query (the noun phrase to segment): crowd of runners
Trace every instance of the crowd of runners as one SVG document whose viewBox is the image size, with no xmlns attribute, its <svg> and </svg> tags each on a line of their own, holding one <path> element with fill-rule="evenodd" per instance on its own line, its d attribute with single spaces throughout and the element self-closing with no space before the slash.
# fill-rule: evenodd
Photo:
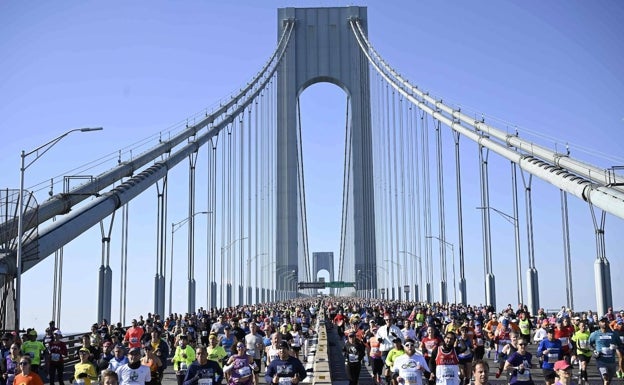
<svg viewBox="0 0 624 385">
<path fill-rule="evenodd" d="M 446 305 L 343 297 L 326 297 L 291 300 L 277 303 L 207 310 L 201 308 L 194 314 L 172 314 L 167 317 L 151 314 L 133 319 L 129 327 L 103 321 L 91 325 L 90 332 L 83 335 L 71 383 L 90 385 L 97 382 L 107 385 L 160 385 L 166 368 L 171 366 L 179 385 L 208 385 L 224 383 L 242 385 L 258 384 L 261 375 L 268 384 L 296 384 L 308 376 L 304 365 L 308 355 L 308 340 L 314 334 L 316 315 L 324 312 L 327 328 L 334 328 L 343 340 L 345 366 L 353 384 L 357 384 L 363 365 L 370 366 L 375 383 L 393 385 L 458 385 L 487 383 L 490 365 L 495 368 L 496 378 L 505 378 L 510 385 L 533 385 L 536 371 L 541 370 L 546 385 L 570 383 L 574 369 L 581 384 L 588 380 L 587 365 L 593 359 L 605 385 L 615 377 L 624 378 L 622 355 L 624 351 L 624 311 L 615 314 L 611 308 L 605 315 L 573 311 L 562 306 L 560 311 L 548 314 L 541 309 L 533 316 L 522 304 L 515 308 L 510 305 L 501 311 L 485 306 Z M 77 357 L 70 357 L 61 332 L 51 321 L 42 340 L 37 340 L 37 330 L 29 329 L 22 335 L 7 333 L 1 336 L 0 385 L 43 385 L 42 377 L 52 384 L 64 385 L 65 363 Z M 536 344 L 536 357 L 526 350 L 528 344 Z"/>
<path fill-rule="evenodd" d="M 624 349 L 624 311 L 615 314 L 611 307 L 606 314 L 598 316 L 590 312 L 575 312 L 564 307 L 558 312 L 548 314 L 541 308 L 536 315 L 531 315 L 525 305 L 519 305 L 516 309 L 509 305 L 501 311 L 485 306 L 467 306 L 414 303 L 385 303 L 378 305 L 355 300 L 330 308 L 332 322 L 345 341 L 344 353 L 352 384 L 356 384 L 363 365 L 370 365 L 375 383 L 400 384 L 462 385 L 480 381 L 475 371 L 488 372 L 491 364 L 496 368 L 495 377 L 506 379 L 510 385 L 533 385 L 535 371 L 540 370 L 546 385 L 570 383 L 574 369 L 578 370 L 578 381 L 582 384 L 588 381 L 587 365 L 593 358 L 604 385 L 609 385 L 612 379 L 624 377 L 623 355 Z M 530 344 L 537 345 L 535 359 L 526 347 Z"/>
</svg>

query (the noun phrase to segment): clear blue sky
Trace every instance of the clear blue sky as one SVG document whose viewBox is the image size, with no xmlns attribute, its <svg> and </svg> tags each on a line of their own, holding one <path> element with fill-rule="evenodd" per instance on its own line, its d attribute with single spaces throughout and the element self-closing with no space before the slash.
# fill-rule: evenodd
<svg viewBox="0 0 624 385">
<path fill-rule="evenodd" d="M 102 125 L 106 131 L 69 136 L 28 170 L 27 187 L 63 174 L 78 166 L 163 130 L 217 103 L 251 79 L 273 51 L 277 40 L 277 7 L 344 6 L 349 2 L 223 1 L 86 1 L 24 2 L 0 1 L 0 168 L 0 187 L 19 187 L 19 152 L 32 149 L 71 128 Z M 367 1 L 356 4 L 368 6 L 369 37 L 378 52 L 401 74 L 425 90 L 503 128 L 518 126 L 523 136 L 562 151 L 568 142 L 573 155 L 601 166 L 623 165 L 624 121 L 624 41 L 624 4 L 620 1 L 491 1 Z M 345 96 L 333 85 L 315 85 L 302 95 L 304 142 L 311 251 L 338 250 L 342 173 L 329 174 L 322 161 L 342 165 Z M 83 330 L 97 315 L 97 272 L 100 262 L 100 234 L 97 226 L 66 247 L 62 328 L 69 331 Z M 536 260 L 539 269 L 542 307 L 559 307 L 565 300 L 558 190 L 534 180 Z M 128 317 L 146 313 L 152 309 L 155 248 L 153 244 L 155 215 L 137 214 L 155 205 L 155 192 L 133 203 L 131 210 L 149 224 L 135 225 L 130 252 L 133 260 L 129 280 Z M 589 209 L 575 198 L 570 199 L 575 304 L 582 309 L 595 308 L 593 286 L 594 237 Z M 52 257 L 24 275 L 22 325 L 43 328 L 51 318 Z M 515 302 L 515 287 L 504 282 L 516 276 L 511 264 L 513 241 L 511 226 L 494 215 L 494 262 L 499 306 Z M 614 286 L 623 279 L 624 220 L 607 216 L 606 245 Z M 502 161 L 491 169 L 492 206 L 510 212 L 508 164 Z M 480 276 L 482 269 L 479 232 L 466 240 L 468 276 Z M 114 272 L 113 320 L 118 320 L 119 236 L 115 229 L 112 260 Z M 477 189 L 477 155 L 464 161 L 466 190 Z M 469 198 L 463 203 L 468 226 L 480 227 L 476 200 Z M 480 277 L 469 283 L 468 298 L 472 304 L 484 301 Z M 176 221 L 186 217 L 186 208 L 181 202 L 170 205 L 169 219 Z M 183 192 L 186 188 L 186 169 L 180 167 L 171 177 Z M 198 280 L 198 306 L 205 300 L 205 283 Z M 449 225 L 446 238 L 456 243 L 456 231 Z M 176 288 L 184 295 L 183 267 Z M 614 304 L 621 309 L 624 302 L 614 289 Z M 178 311 L 186 310 L 186 302 L 180 295 Z M 526 269 L 526 242 L 523 237 L 523 265 Z M 205 270 L 201 261 L 197 263 L 198 273 Z M 46 199 L 45 190 L 37 198 Z"/>
</svg>

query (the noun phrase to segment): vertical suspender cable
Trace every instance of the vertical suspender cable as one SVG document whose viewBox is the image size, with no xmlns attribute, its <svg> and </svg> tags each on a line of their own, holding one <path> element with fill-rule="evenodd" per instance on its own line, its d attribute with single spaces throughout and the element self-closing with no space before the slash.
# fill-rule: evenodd
<svg viewBox="0 0 624 385">
<path fill-rule="evenodd" d="M 566 303 L 568 308 L 573 309 L 573 297 L 572 284 L 571 263 L 570 240 L 569 227 L 568 210 L 567 193 L 560 189 L 562 224 L 563 247 L 564 257 L 565 280 L 566 284 Z"/>
<path fill-rule="evenodd" d="M 248 284 L 252 281 L 248 275 L 246 282 L 245 280 L 244 263 L 245 255 L 245 245 L 247 242 L 243 239 L 244 235 L 244 215 L 245 211 L 244 204 L 244 193 L 245 189 L 244 182 L 244 173 L 245 169 L 244 156 L 244 141 L 245 127 L 244 122 L 245 118 L 244 109 L 241 113 L 239 124 L 240 133 L 239 138 L 239 165 L 238 169 L 239 175 L 239 236 L 241 239 L 240 243 L 239 264 L 239 305 L 245 304 L 245 289 L 246 287 L 245 282 Z M 249 263 L 251 257 L 249 254 L 250 248 L 247 254 L 247 260 Z M 247 301 L 248 305 L 251 301 Z M 251 239 L 248 236 L 247 239 Z"/>
<path fill-rule="evenodd" d="M 512 201 L 513 207 L 514 227 L 514 234 L 516 257 L 517 282 L 518 298 L 518 303 L 525 303 L 523 297 L 522 269 L 520 245 L 519 215 L 518 208 L 517 178 L 516 166 L 515 162 L 511 162 L 512 182 Z"/>
<path fill-rule="evenodd" d="M 394 285 L 392 289 L 393 294 L 393 298 L 401 300 L 401 287 L 400 268 L 398 255 L 399 247 L 399 203 L 398 190 L 399 188 L 397 172 L 398 168 L 397 161 L 397 134 L 398 134 L 396 118 L 397 113 L 396 98 L 396 93 L 394 89 L 392 89 L 392 105 L 391 109 L 392 113 L 392 123 L 391 127 L 392 139 L 392 191 L 393 193 L 391 197 L 392 207 L 392 211 L 394 226 L 392 229 L 393 237 L 393 246 L 390 254 L 395 274 L 393 275 L 395 279 L 393 281 Z M 396 296 L 394 294 L 395 289 L 397 289 Z"/>
<path fill-rule="evenodd" d="M 443 166 L 441 122 L 434 118 L 433 121 L 436 133 L 436 159 L 438 204 L 438 216 L 439 236 L 440 240 L 439 245 L 440 249 L 440 273 L 441 277 L 440 288 L 440 296 L 442 303 L 448 303 L 446 257 L 446 249 L 448 244 L 445 237 L 445 223 L 444 200 Z"/>
<path fill-rule="evenodd" d="M 220 261 L 219 272 L 221 277 L 220 298 L 220 307 L 226 307 L 225 296 L 225 288 L 227 280 L 225 261 L 225 248 L 227 236 L 226 221 L 227 214 L 226 207 L 227 192 L 226 191 L 227 184 L 226 171 L 227 166 L 226 157 L 226 130 L 220 131 L 224 137 L 223 140 L 224 142 L 221 148 L 221 158 L 222 156 L 221 168 L 221 244 Z"/>
<path fill-rule="evenodd" d="M 431 235 L 431 200 L 429 166 L 429 151 L 428 128 L 428 120 L 423 112 L 421 112 L 421 142 L 423 150 L 422 151 L 423 187 L 424 197 L 423 195 L 425 242 L 425 252 L 427 276 L 426 293 L 426 302 L 433 302 L 433 272 L 432 247 L 432 239 L 428 237 Z"/>
<path fill-rule="evenodd" d="M 127 287 L 127 277 L 128 247 L 129 211 L 129 203 L 126 203 L 122 208 L 122 226 L 121 231 L 122 235 L 121 244 L 121 257 L 120 296 L 120 317 L 119 319 L 124 326 L 126 323 L 126 309 Z"/>
<path fill-rule="evenodd" d="M 452 130 L 452 132 L 455 144 L 455 158 L 456 180 L 457 217 L 458 223 L 458 242 L 459 273 L 460 275 L 459 280 L 460 304 L 467 305 L 466 282 L 464 268 L 464 249 L 463 226 L 462 188 L 461 183 L 460 143 L 460 134 Z"/>
<path fill-rule="evenodd" d="M 252 237 L 252 198 L 251 191 L 252 185 L 251 174 L 252 148 L 252 105 L 250 105 L 248 109 L 247 122 L 248 133 L 247 138 L 247 203 L 246 209 L 248 246 L 248 258 L 254 258 L 253 263 L 255 263 L 255 271 L 258 270 L 260 262 L 258 258 L 257 247 L 253 247 L 255 242 L 257 245 L 257 238 Z M 252 280 L 251 259 L 248 259 L 247 273 L 248 285 L 249 289 L 248 293 L 247 304 L 259 303 L 258 298 L 254 303 L 254 292 L 258 286 L 257 275 Z"/>
<path fill-rule="evenodd" d="M 407 207 L 406 207 L 405 174 L 405 159 L 404 148 L 406 141 L 403 124 L 403 116 L 404 112 L 403 107 L 403 97 L 399 94 L 399 104 L 398 108 L 399 112 L 398 116 L 399 118 L 399 142 L 400 174 L 400 185 L 401 205 L 400 209 L 401 217 L 401 226 L 402 244 L 401 249 L 397 248 L 397 259 L 400 259 L 399 249 L 400 250 L 406 251 L 407 247 L 407 234 L 406 213 Z M 408 282 L 408 271 L 412 271 L 408 266 L 407 262 L 408 260 L 408 255 L 404 251 L 403 256 L 403 262 L 402 266 L 403 270 L 403 279 L 402 281 L 403 285 L 409 288 Z M 405 300 L 408 300 L 409 293 L 406 290 L 405 295 Z M 399 291 L 401 291 L 401 287 L 399 287 Z"/>
</svg>

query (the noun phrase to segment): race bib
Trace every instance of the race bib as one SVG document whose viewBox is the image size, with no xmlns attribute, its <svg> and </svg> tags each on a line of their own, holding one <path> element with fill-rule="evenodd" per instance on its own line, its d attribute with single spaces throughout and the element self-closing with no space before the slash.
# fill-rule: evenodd
<svg viewBox="0 0 624 385">
<path fill-rule="evenodd" d="M 558 354 L 550 353 L 548 355 L 547 353 L 548 362 L 553 363 L 557 361 L 559 357 Z"/>
<path fill-rule="evenodd" d="M 278 382 L 278 384 L 290 384 L 292 383 L 291 378 L 287 377 L 279 377 Z"/>
<path fill-rule="evenodd" d="M 247 354 L 251 356 L 255 356 L 255 350 L 253 349 L 248 349 L 247 352 Z"/>
<path fill-rule="evenodd" d="M 62 356 L 58 353 L 52 353 L 51 356 L 51 360 L 54 361 L 59 361 L 61 357 Z"/>
<path fill-rule="evenodd" d="M 248 366 L 246 366 L 237 370 L 238 374 L 241 377 L 245 377 L 250 375 L 251 373 L 251 368 Z"/>
<path fill-rule="evenodd" d="M 448 366 L 444 366 L 442 372 L 442 378 L 446 380 L 451 379 L 453 379 L 455 376 L 455 370 L 452 368 Z"/>
<path fill-rule="evenodd" d="M 522 372 L 524 373 L 517 372 L 517 381 L 520 381 L 525 382 L 530 380 L 530 370 L 526 369 Z"/>
<path fill-rule="evenodd" d="M 578 343 L 579 348 L 583 349 L 587 349 L 588 345 L 588 341 L 586 340 L 579 340 Z"/>
<path fill-rule="evenodd" d="M 202 378 L 198 380 L 198 385 L 213 385 L 213 379 L 211 378 Z"/>
<path fill-rule="evenodd" d="M 408 373 L 402 378 L 404 378 L 405 384 L 411 385 L 412 384 L 417 384 L 418 376 L 416 373 Z"/>
<path fill-rule="evenodd" d="M 349 363 L 350 362 L 357 362 L 359 361 L 358 356 L 357 354 L 353 354 L 351 352 L 348 356 Z"/>
<path fill-rule="evenodd" d="M 602 355 L 607 358 L 609 358 L 613 356 L 613 350 L 609 347 L 603 347 L 601 350 Z"/>
</svg>

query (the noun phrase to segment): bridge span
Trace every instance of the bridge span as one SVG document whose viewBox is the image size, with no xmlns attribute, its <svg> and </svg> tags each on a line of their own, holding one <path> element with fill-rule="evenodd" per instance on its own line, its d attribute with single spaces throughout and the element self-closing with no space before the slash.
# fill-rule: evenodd
<svg viewBox="0 0 624 385">
<path fill-rule="evenodd" d="M 624 96 L 620 88 L 619 57 L 604 49 L 604 28 L 622 29 L 621 24 L 609 21 L 622 10 L 588 10 L 596 23 L 580 23 L 554 5 L 540 5 L 541 12 L 566 25 L 557 30 L 519 5 L 503 5 L 506 11 L 430 5 L 403 4 L 404 9 L 377 6 L 287 8 L 253 11 L 244 7 L 222 18 L 211 4 L 178 11 L 127 10 L 133 22 L 91 5 L 69 10 L 67 16 L 49 15 L 24 20 L 21 5 L 0 14 L 14 33 L 6 52 L 34 51 L 32 68 L 21 66 L 24 55 L 12 54 L 0 66 L 3 73 L 15 74 L 0 97 L 0 115 L 5 116 L 0 166 L 16 172 L 0 189 L 0 329 L 24 329 L 47 313 L 61 326 L 82 318 L 127 321 L 127 310 L 166 314 L 172 311 L 221 308 L 327 294 L 388 300 L 452 304 L 480 303 L 498 308 L 503 303 L 524 303 L 534 315 L 542 307 L 590 308 L 602 313 L 615 304 L 611 282 L 622 282 L 624 211 L 624 160 L 620 157 L 621 116 L 613 116 Z M 307 97 L 328 86 L 337 97 L 307 116 Z M 350 282 L 328 293 L 299 283 Z M 233 92 L 217 87 L 232 76 L 250 79 Z M 438 14 L 441 20 L 454 20 L 443 28 L 428 19 L 415 23 L 412 15 Z M 46 44 L 24 38 L 19 25 L 29 25 Z M 94 293 L 78 310 L 73 306 L 76 292 Z M 42 102 L 33 79 L 54 89 Z M 40 296 L 53 296 L 51 309 L 42 310 L 31 304 L 43 302 Z M 566 47 L 580 57 L 557 56 L 552 47 Z M 84 31 L 79 20 L 93 20 L 98 27 Z M 516 29 L 504 23 L 509 14 L 518 15 Z M 58 52 L 72 52 L 82 59 L 60 58 Z M 320 94 L 310 104 L 318 105 L 330 98 Z M 577 41 L 599 42 L 580 50 Z M 98 86 L 74 89 L 75 82 Z M 174 117 L 178 123 L 156 130 Z M 560 29 L 582 39 L 561 36 Z M 35 136 L 32 126 L 47 128 Z M 44 57 L 57 57 L 51 68 Z M 499 41 L 513 42 L 513 52 Z M 187 84 L 182 90 L 171 78 Z M 96 31 L 112 31 L 105 38 Z M 388 11 L 397 18 L 388 23 Z M 337 121 L 325 120 L 333 112 Z"/>
</svg>

